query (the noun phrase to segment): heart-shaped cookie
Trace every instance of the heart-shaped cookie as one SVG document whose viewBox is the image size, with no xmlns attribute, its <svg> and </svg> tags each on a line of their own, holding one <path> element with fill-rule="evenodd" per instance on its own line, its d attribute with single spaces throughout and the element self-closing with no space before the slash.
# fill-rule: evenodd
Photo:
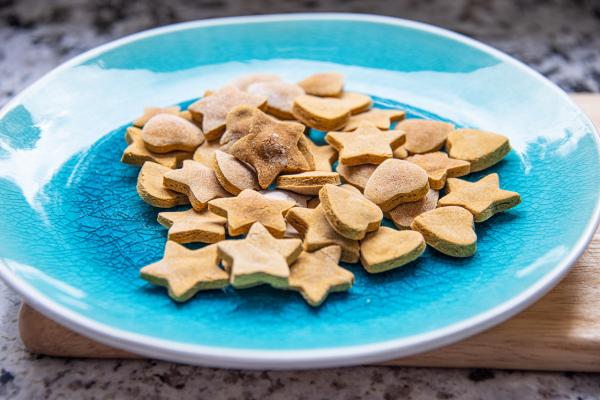
<svg viewBox="0 0 600 400">
<path fill-rule="evenodd" d="M 511 150 L 509 139 L 505 136 L 495 133 L 472 129 L 458 129 L 449 133 L 446 145 L 449 157 L 470 162 L 471 166 L 470 171 L 474 172 L 483 170 L 494 165 L 504 158 Z"/>
<path fill-rule="evenodd" d="M 467 210 L 461 207 L 455 206 L 448 206 L 439 208 L 423 213 L 416 217 L 411 225 L 411 228 L 421 233 L 424 237 L 427 244 L 439 251 L 447 255 L 455 257 L 468 257 L 473 255 L 476 251 L 477 236 L 474 230 L 474 224 L 473 215 Z"/>
<path fill-rule="evenodd" d="M 367 272 L 372 273 L 378 273 L 397 268 L 417 259 L 424 252 L 426 247 L 424 238 L 421 233 L 414 231 L 407 230 L 401 231 L 386 227 L 381 227 L 376 231 L 368 234 L 365 239 L 361 241 L 361 263 Z"/>
</svg>

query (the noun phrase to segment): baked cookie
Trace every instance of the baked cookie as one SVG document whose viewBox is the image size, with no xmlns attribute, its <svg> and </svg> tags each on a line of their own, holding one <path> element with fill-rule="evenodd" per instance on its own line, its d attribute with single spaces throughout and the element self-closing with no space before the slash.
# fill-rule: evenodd
<svg viewBox="0 0 600 400">
<path fill-rule="evenodd" d="M 295 207 L 289 210 L 286 215 L 286 220 L 296 229 L 300 232 L 304 239 L 303 245 L 305 250 L 310 251 L 315 251 L 324 247 L 332 245 L 339 245 L 342 249 L 341 261 L 352 263 L 357 262 L 359 258 L 359 246 L 358 241 L 346 238 L 335 231 L 328 222 L 321 205 L 313 209 L 307 208 Z"/>
<path fill-rule="evenodd" d="M 419 119 L 408 119 L 397 123 L 395 129 L 404 131 L 406 135 L 406 141 L 404 148 L 411 154 L 420 154 L 440 150 L 444 145 L 449 134 L 455 127 L 451 124 L 439 121 Z"/>
<path fill-rule="evenodd" d="M 452 206 L 442 207 L 423 213 L 416 217 L 411 225 L 412 229 L 421 233 L 425 239 L 426 243 L 435 249 L 447 255 L 455 257 L 468 257 L 473 255 L 476 251 L 476 244 L 477 238 L 474 228 L 473 217 L 471 213 L 462 207 Z"/>
<path fill-rule="evenodd" d="M 333 229 L 341 235 L 347 238 L 355 240 L 360 240 L 364 238 L 367 232 L 375 231 L 379 228 L 383 215 L 381 209 L 376 205 L 364 197 L 359 191 L 332 185 L 327 183 L 320 191 L 319 195 L 321 206 L 326 218 Z"/>
<path fill-rule="evenodd" d="M 509 209 L 518 205 L 521 201 L 520 195 L 516 192 L 509 191 L 500 189 L 499 176 L 494 173 L 486 176 L 475 182 L 471 182 L 454 178 L 448 180 L 447 190 L 448 194 L 439 200 L 439 206 L 459 206 L 463 207 L 472 213 L 476 222 L 482 222 L 488 219 L 495 214 Z"/>
<path fill-rule="evenodd" d="M 247 288 L 264 284 L 268 284 L 277 288 L 287 288 L 290 274 L 289 265 L 295 261 L 301 253 L 302 243 L 300 239 L 275 239 L 266 228 L 259 223 L 254 223 L 245 239 L 221 241 L 217 244 L 219 253 L 226 267 L 230 272 L 230 284 L 236 288 Z"/>
<path fill-rule="evenodd" d="M 170 208 L 179 205 L 187 204 L 188 200 L 186 196 L 180 193 L 170 190 L 163 185 L 163 178 L 165 174 L 173 170 L 156 163 L 148 161 L 144 163 L 139 173 L 137 181 L 137 191 L 141 199 L 145 202 L 155 207 L 164 208 Z"/>
<path fill-rule="evenodd" d="M 156 153 L 167 153 L 179 150 L 179 151 L 192 152 L 205 140 L 201 130 L 194 124 L 185 119 L 175 115 L 164 113 L 159 113 L 148 120 L 142 129 L 142 138 L 147 149 Z"/>
<path fill-rule="evenodd" d="M 385 161 L 377 167 L 367 182 L 364 191 L 365 197 L 377 205 L 384 211 L 390 211 L 401 203 L 405 203 L 417 201 L 425 197 L 429 190 L 429 186 L 427 173 L 421 167 L 407 161 L 396 159 L 390 159 Z"/>
<path fill-rule="evenodd" d="M 406 158 L 406 160 L 419 166 L 427 172 L 429 180 L 429 184 L 432 189 L 440 190 L 445 186 L 447 178 L 464 176 L 470 173 L 470 166 L 469 162 L 449 158 L 447 154 L 442 152 L 431 152 L 433 153 L 419 154 Z"/>
<path fill-rule="evenodd" d="M 267 98 L 267 105 L 265 111 L 270 114 L 280 119 L 289 120 L 294 119 L 292 112 L 293 103 L 296 98 L 305 94 L 304 90 L 296 84 L 279 81 L 270 81 L 268 82 L 261 82 L 252 84 L 248 87 L 247 92 L 255 95 L 262 96 Z"/>
<path fill-rule="evenodd" d="M 362 125 L 367 125 L 375 127 L 382 130 L 388 130 L 393 122 L 399 121 L 405 118 L 405 112 L 401 110 L 373 109 L 362 113 L 351 116 L 347 124 L 343 127 L 342 131 L 352 131 L 357 129 Z"/>
<path fill-rule="evenodd" d="M 163 183 L 165 187 L 179 193 L 181 193 L 187 196 L 192 207 L 197 211 L 202 211 L 206 206 L 209 200 L 217 198 L 230 196 L 230 194 L 222 187 L 217 178 L 214 171 L 200 163 L 190 160 L 185 160 L 181 169 L 173 170 L 164 174 Z"/>
<path fill-rule="evenodd" d="M 250 228 L 254 223 L 259 222 L 275 236 L 279 238 L 283 237 L 286 227 L 286 222 L 283 216 L 287 210 L 295 206 L 295 202 L 286 200 L 276 200 L 270 199 L 251 189 L 245 189 L 236 197 L 211 200 L 209 203 L 209 211 L 227 218 L 228 222 L 228 231 L 230 236 L 236 236 L 247 233 Z"/>
<path fill-rule="evenodd" d="M 124 152 L 120 161 L 126 164 L 138 166 L 142 166 L 147 161 L 149 161 L 157 163 L 171 169 L 179 167 L 184 160 L 192 158 L 192 153 L 180 151 L 174 151 L 169 153 L 161 154 L 152 152 L 146 148 L 142 138 L 142 133 L 141 129 L 134 127 L 129 127 L 126 131 L 125 139 L 128 145 Z"/>
<path fill-rule="evenodd" d="M 229 275 L 219 267 L 219 259 L 216 245 L 209 245 L 197 250 L 190 250 L 174 241 L 167 241 L 164 256 L 160 261 L 149 265 L 141 269 L 140 274 L 142 278 L 156 285 L 167 287 L 169 296 L 174 300 L 180 302 L 185 302 L 195 295 L 198 291 L 221 289 L 228 285 Z"/>
<path fill-rule="evenodd" d="M 451 158 L 458 159 L 470 162 L 471 168 L 471 172 L 481 171 L 494 165 L 503 159 L 511 150 L 509 139 L 505 136 L 495 133 L 472 129 L 458 129 L 449 133 L 446 147 L 448 154 Z"/>
<path fill-rule="evenodd" d="M 215 243 L 225 239 L 225 230 L 226 218 L 217 215 L 205 209 L 199 213 L 192 208 L 185 211 L 169 212 L 162 212 L 158 214 L 157 221 L 162 225 L 168 229 L 168 240 L 174 241 L 178 243 L 193 243 L 197 242 L 204 243 Z"/>
<path fill-rule="evenodd" d="M 426 196 L 422 199 L 414 202 L 404 203 L 399 205 L 385 214 L 386 218 L 390 219 L 398 229 L 403 230 L 409 229 L 415 217 L 427 211 L 435 209 L 437 206 L 439 195 L 438 191 L 430 189 Z"/>
<path fill-rule="evenodd" d="M 368 180 L 378 166 L 374 164 L 365 164 L 353 166 L 347 166 L 338 162 L 336 169 L 345 182 L 347 182 L 355 187 L 361 191 L 363 191 L 365 187 Z"/>
<path fill-rule="evenodd" d="M 251 168 L 231 155 L 218 150 L 214 152 L 213 169 L 217 178 L 223 187 L 230 193 L 236 195 L 245 189 L 258 189 L 259 187 L 256 175 Z"/>
<path fill-rule="evenodd" d="M 153 117 L 158 114 L 165 114 L 177 115 L 181 116 L 180 106 L 174 106 L 172 107 L 152 107 L 144 108 L 144 113 L 133 121 L 133 125 L 136 127 L 141 128 Z"/>
<path fill-rule="evenodd" d="M 354 275 L 349 271 L 339 266 L 339 261 L 341 254 L 341 248 L 338 246 L 327 246 L 313 252 L 303 251 L 295 262 L 290 266 L 289 289 L 298 291 L 306 301 L 309 304 L 314 307 L 321 305 L 327 297 L 329 293 L 347 291 L 352 287 L 354 280 Z"/>
<path fill-rule="evenodd" d="M 339 129 L 346 125 L 351 115 L 357 113 L 368 110 L 372 104 L 371 97 L 355 93 L 345 93 L 340 97 L 319 97 L 308 95 L 299 96 L 295 99 L 292 111 L 294 117 L 299 121 L 312 128 L 323 131 L 331 131 Z"/>
<path fill-rule="evenodd" d="M 402 131 L 395 130 L 389 131 L 382 131 L 375 127 L 371 126 L 362 126 L 356 130 L 349 132 L 336 131 L 328 132 L 324 139 L 339 152 L 339 159 L 340 163 L 348 166 L 352 166 L 364 164 L 379 164 L 386 160 L 393 157 L 393 150 L 403 144 L 405 139 Z"/>
<path fill-rule="evenodd" d="M 370 273 L 379 273 L 400 267 L 415 260 L 422 255 L 426 247 L 425 241 L 422 234 L 416 231 L 407 230 L 401 231 L 386 227 L 381 227 L 377 231 L 369 233 L 364 240 L 360 242 L 361 254 L 361 262 L 366 271 Z"/>
<path fill-rule="evenodd" d="M 344 77 L 342 74 L 334 72 L 324 72 L 315 74 L 308 77 L 297 83 L 308 94 L 323 97 L 336 97 L 342 94 L 344 86 Z"/>
<path fill-rule="evenodd" d="M 225 126 L 227 114 L 235 107 L 241 105 L 245 105 L 260 108 L 265 108 L 267 99 L 262 96 L 258 96 L 244 92 L 232 86 L 227 86 L 214 93 L 197 101 L 189 106 L 188 109 L 195 121 L 201 124 L 202 130 L 207 140 L 215 140 L 219 138 L 225 130 Z"/>
<path fill-rule="evenodd" d="M 212 169 L 214 166 L 213 159 L 214 161 L 214 153 L 221 148 L 217 141 L 204 141 L 196 150 L 193 154 L 192 159 L 197 162 L 201 163 L 208 167 Z"/>
<path fill-rule="evenodd" d="M 325 171 L 310 171 L 302 173 L 289 175 L 281 175 L 277 178 L 276 183 L 277 188 L 305 195 L 317 195 L 322 187 L 327 184 L 339 185 L 341 183 L 339 175 L 337 172 Z"/>
<path fill-rule="evenodd" d="M 325 145 L 319 146 L 317 145 L 309 139 L 306 139 L 307 148 L 312 155 L 315 163 L 314 169 L 317 171 L 332 171 L 332 164 L 336 161 L 337 157 L 337 151 L 333 147 L 329 145 Z"/>
</svg>

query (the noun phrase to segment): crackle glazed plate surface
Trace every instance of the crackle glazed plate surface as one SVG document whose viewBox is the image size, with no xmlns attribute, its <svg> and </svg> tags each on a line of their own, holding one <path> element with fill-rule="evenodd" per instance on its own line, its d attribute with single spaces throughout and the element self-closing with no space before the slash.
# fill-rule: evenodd
<svg viewBox="0 0 600 400">
<path fill-rule="evenodd" d="M 374 362 L 417 353 L 456 341 L 503 321 L 539 298 L 558 282 L 586 247 L 597 225 L 600 170 L 598 139 L 591 123 L 564 93 L 538 74 L 504 54 L 465 37 L 426 25 L 384 17 L 331 14 L 312 14 L 221 19 L 180 24 L 137 34 L 92 50 L 57 68 L 8 104 L 0 113 L 0 276 L 35 308 L 70 328 L 108 344 L 149 356 L 204 365 L 246 368 L 305 368 Z M 368 276 L 359 265 L 348 266 L 356 275 L 356 284 L 348 293 L 334 294 L 318 309 L 309 308 L 297 293 L 259 287 L 247 290 L 202 292 L 186 304 L 175 304 L 163 291 L 139 279 L 139 268 L 161 258 L 167 232 L 156 223 L 156 210 L 141 201 L 135 191 L 138 168 L 119 163 L 125 127 L 148 106 L 186 104 L 200 96 L 204 90 L 218 88 L 239 74 L 270 71 L 292 81 L 329 69 L 345 74 L 348 89 L 373 95 L 376 107 L 407 109 L 409 116 L 451 121 L 457 125 L 492 130 L 509 136 L 514 149 L 501 163 L 484 172 L 468 176 L 471 181 L 489 172 L 499 172 L 503 188 L 519 192 L 524 203 L 477 226 L 478 252 L 470 259 L 453 259 L 429 250 L 416 262 L 392 272 Z"/>
</svg>

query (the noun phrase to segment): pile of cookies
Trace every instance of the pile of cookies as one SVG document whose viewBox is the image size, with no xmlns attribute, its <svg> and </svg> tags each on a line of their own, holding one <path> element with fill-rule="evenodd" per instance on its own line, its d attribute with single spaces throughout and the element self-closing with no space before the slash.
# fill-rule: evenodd
<svg viewBox="0 0 600 400">
<path fill-rule="evenodd" d="M 456 178 L 494 166 L 511 151 L 507 137 L 474 129 L 457 129 L 451 124 L 434 120 L 406 119 L 403 110 L 373 109 L 370 96 L 344 91 L 344 77 L 336 72 L 318 73 L 294 84 L 270 74 L 256 74 L 240 77 L 219 90 L 210 91 L 183 111 L 179 107 L 149 108 L 127 130 L 123 162 L 141 167 L 136 188 L 142 200 L 155 207 L 166 208 L 190 204 L 189 210 L 158 212 L 158 222 L 169 230 L 163 259 L 142 269 L 141 276 L 150 282 L 167 287 L 169 295 L 176 301 L 186 301 L 201 290 L 219 289 L 229 285 L 237 289 L 267 284 L 275 288 L 298 291 L 311 306 L 319 306 L 330 292 L 349 290 L 355 275 L 338 264 L 360 262 L 368 273 L 379 273 L 403 266 L 422 255 L 427 245 L 451 257 L 467 257 L 475 254 L 477 237 L 473 225 L 520 203 L 520 194 L 500 189 L 498 174 L 491 173 L 475 183 Z M 326 144 L 319 145 L 309 138 L 323 131 Z M 209 244 L 195 251 L 182 245 L 195 242 Z M 384 217 L 392 221 L 397 229 L 381 226 Z"/>
</svg>

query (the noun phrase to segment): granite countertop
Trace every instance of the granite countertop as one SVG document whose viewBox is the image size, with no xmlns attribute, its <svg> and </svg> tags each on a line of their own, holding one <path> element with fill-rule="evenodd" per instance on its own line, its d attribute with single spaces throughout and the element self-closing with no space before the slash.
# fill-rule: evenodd
<svg viewBox="0 0 600 400">
<path fill-rule="evenodd" d="M 180 21 L 223 16 L 284 12 L 338 11 L 385 14 L 428 22 L 455 30 L 497 47 L 530 65 L 568 91 L 600 91 L 600 3 L 596 1 L 574 0 L 555 0 L 485 1 L 471 0 L 443 1 L 326 0 L 250 1 L 204 0 L 147 1 L 117 0 L 108 1 L 60 0 L 49 2 L 30 0 L 0 0 L 0 106 L 25 87 L 60 63 L 92 47 L 136 31 Z M 378 399 L 516 399 L 533 398 L 556 399 L 591 399 L 600 397 L 600 377 L 594 374 L 521 372 L 378 367 L 365 367 L 295 372 L 261 372 L 233 371 L 177 365 L 160 361 L 67 360 L 31 355 L 24 350 L 18 338 L 17 323 L 19 297 L 0 282 L 0 398 L 22 399 L 45 398 L 57 399 L 86 398 L 151 398 L 190 397 L 217 399 L 359 398 Z"/>
</svg>

